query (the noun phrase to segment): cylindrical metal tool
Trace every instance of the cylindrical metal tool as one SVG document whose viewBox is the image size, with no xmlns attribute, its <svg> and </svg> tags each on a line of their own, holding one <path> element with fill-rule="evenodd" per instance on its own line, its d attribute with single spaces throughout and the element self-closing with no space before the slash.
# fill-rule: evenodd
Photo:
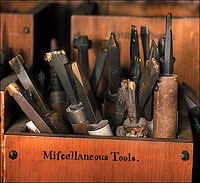
<svg viewBox="0 0 200 183">
<path fill-rule="evenodd" d="M 89 123 L 88 119 L 87 121 L 87 116 L 86 116 L 84 108 L 82 104 L 82 102 L 81 102 L 77 105 L 70 105 L 66 110 L 67 115 L 72 125 L 73 129 L 76 134 L 86 134 L 87 136 L 88 132 L 86 128 L 88 127 Z"/>
<path fill-rule="evenodd" d="M 156 138 L 176 138 L 177 117 L 177 96 L 178 88 L 177 75 L 176 75 L 170 74 L 172 75 L 161 75 L 160 80 L 160 82 L 158 82 L 158 86 L 156 90 L 154 92 L 154 115 L 153 120 L 154 118 L 153 131 L 153 136 Z"/>
<path fill-rule="evenodd" d="M 92 135 L 97 136 L 95 135 L 102 136 L 113 136 L 113 134 L 109 124 L 108 120 L 102 120 L 100 123 L 96 124 L 90 124 L 87 129 L 89 134 L 90 135 Z"/>
</svg>

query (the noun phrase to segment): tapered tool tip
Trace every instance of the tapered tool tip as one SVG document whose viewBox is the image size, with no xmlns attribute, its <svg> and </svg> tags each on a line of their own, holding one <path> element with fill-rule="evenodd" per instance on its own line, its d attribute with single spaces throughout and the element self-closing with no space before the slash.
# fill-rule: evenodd
<svg viewBox="0 0 200 183">
<path fill-rule="evenodd" d="M 111 32 L 110 38 L 108 42 L 108 48 L 112 47 L 116 47 L 117 45 L 115 34 L 114 32 Z"/>
<path fill-rule="evenodd" d="M 132 25 L 131 28 L 131 38 L 134 39 L 138 38 L 138 34 L 136 26 Z M 134 41 L 134 40 L 133 39 L 133 41 Z"/>
<path fill-rule="evenodd" d="M 149 29 L 147 25 L 142 25 L 141 28 L 141 34 L 149 34 Z"/>
</svg>

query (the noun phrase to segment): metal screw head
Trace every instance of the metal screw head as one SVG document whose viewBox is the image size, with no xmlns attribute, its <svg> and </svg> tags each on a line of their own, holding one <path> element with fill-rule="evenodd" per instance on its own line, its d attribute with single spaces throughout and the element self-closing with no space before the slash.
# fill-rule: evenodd
<svg viewBox="0 0 200 183">
<path fill-rule="evenodd" d="M 28 34 L 30 31 L 28 27 L 24 27 L 24 34 Z"/>
<path fill-rule="evenodd" d="M 18 154 L 16 151 L 12 150 L 9 152 L 9 158 L 13 160 L 17 158 Z"/>
<path fill-rule="evenodd" d="M 185 161 L 189 160 L 189 153 L 187 151 L 183 151 L 181 155 L 182 160 Z"/>
</svg>

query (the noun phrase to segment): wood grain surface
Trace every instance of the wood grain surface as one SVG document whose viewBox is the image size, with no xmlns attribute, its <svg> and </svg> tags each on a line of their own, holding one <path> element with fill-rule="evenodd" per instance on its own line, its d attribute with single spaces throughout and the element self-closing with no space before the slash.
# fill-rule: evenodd
<svg viewBox="0 0 200 183">
<path fill-rule="evenodd" d="M 13 57 L 18 54 L 21 53 L 24 59 L 28 66 L 31 66 L 33 63 L 33 57 L 34 49 L 33 51 L 34 37 L 34 15 L 32 14 L 26 14 L 6 13 L 2 13 L 0 14 L 1 20 L 1 30 L 0 49 L 4 51 L 6 56 L 8 53 L 10 48 L 12 48 Z M 29 33 L 25 34 L 24 29 L 26 26 L 29 30 Z"/>
<path fill-rule="evenodd" d="M 165 36 L 166 21 L 164 17 L 153 17 L 149 18 L 145 17 L 105 16 L 72 16 L 71 21 L 71 46 L 74 36 L 77 34 L 88 35 L 88 38 L 92 40 L 92 49 L 89 50 L 89 57 L 90 75 L 92 71 L 95 63 L 96 57 L 101 47 L 103 40 L 108 40 L 111 32 L 115 32 L 117 41 L 119 43 L 120 51 L 121 67 L 127 71 L 130 67 L 130 41 L 131 25 L 135 25 L 138 31 L 139 37 L 140 55 L 143 61 L 143 52 L 140 34 L 140 29 L 141 25 L 148 25 L 150 32 L 150 39 L 154 39 L 157 44 L 159 37 Z M 199 28 L 198 30 L 199 22 L 199 18 L 173 18 L 172 21 L 173 45 L 173 50 L 176 61 L 174 67 L 174 73 L 178 75 L 178 82 L 184 82 L 191 86 L 196 92 L 198 96 L 200 95 L 199 82 Z M 77 54 L 76 50 L 72 48 L 71 50 L 72 60 L 77 60 Z"/>
<path fill-rule="evenodd" d="M 132 181 L 141 182 L 180 182 L 182 181 L 191 182 L 192 176 L 192 167 L 193 147 L 192 143 L 165 142 L 149 141 L 119 140 L 110 139 L 72 138 L 66 138 L 26 136 L 4 135 L 4 141 L 5 150 L 4 153 L 5 159 L 4 161 L 5 169 L 3 177 L 3 181 L 8 182 L 63 182 L 134 182 Z M 75 160 L 75 157 L 68 159 L 61 159 L 61 155 L 57 160 L 57 155 L 53 158 L 54 150 L 56 154 L 61 150 L 60 154 L 70 154 L 74 153 L 85 155 L 93 156 L 93 160 Z M 182 151 L 188 151 L 190 158 L 188 161 L 183 161 L 181 158 Z M 9 158 L 9 152 L 14 149 L 18 154 L 17 158 L 13 160 Z M 52 159 L 46 157 L 45 152 L 48 156 L 51 150 L 52 152 Z M 128 160 L 124 161 L 123 156 L 128 157 Z M 115 159 L 114 153 L 117 155 Z M 130 162 L 129 159 L 129 152 L 130 154 Z M 107 160 L 99 160 L 102 159 L 109 159 Z"/>
</svg>

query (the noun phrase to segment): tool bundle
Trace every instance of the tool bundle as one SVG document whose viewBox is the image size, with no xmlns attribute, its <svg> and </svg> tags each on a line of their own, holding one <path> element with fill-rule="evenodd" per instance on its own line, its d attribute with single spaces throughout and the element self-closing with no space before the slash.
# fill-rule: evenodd
<svg viewBox="0 0 200 183">
<path fill-rule="evenodd" d="M 18 80 L 10 83 L 6 88 L 9 93 L 13 97 L 29 119 L 25 126 L 29 132 L 40 133 L 72 133 L 86 135 L 115 136 L 142 137 L 176 138 L 177 114 L 177 76 L 173 74 L 173 66 L 175 59 L 173 56 L 172 33 L 172 15 L 169 13 L 166 18 L 166 34 L 165 38 L 160 38 L 157 45 L 153 39 L 149 47 L 150 37 L 149 29 L 147 25 L 141 26 L 141 35 L 144 57 L 144 69 L 142 71 L 137 28 L 132 24 L 131 29 L 130 52 L 130 70 L 126 75 L 122 75 L 121 71 L 119 46 L 114 32 L 111 32 L 110 39 L 105 41 L 104 45 L 97 55 L 96 62 L 90 78 L 89 70 L 88 51 L 92 46 L 92 41 L 85 35 L 74 36 L 73 47 L 78 50 L 78 62 L 71 62 L 68 58 L 64 50 L 58 50 L 56 44 L 56 40 L 52 38 L 51 45 L 51 52 L 46 53 L 45 58 L 46 63 L 48 63 L 50 70 L 49 101 L 46 102 L 25 65 L 22 56 L 18 55 L 9 62 L 10 66 L 14 70 Z M 107 77 L 108 86 L 104 92 L 103 98 L 96 97 L 96 92 L 102 77 Z"/>
</svg>

